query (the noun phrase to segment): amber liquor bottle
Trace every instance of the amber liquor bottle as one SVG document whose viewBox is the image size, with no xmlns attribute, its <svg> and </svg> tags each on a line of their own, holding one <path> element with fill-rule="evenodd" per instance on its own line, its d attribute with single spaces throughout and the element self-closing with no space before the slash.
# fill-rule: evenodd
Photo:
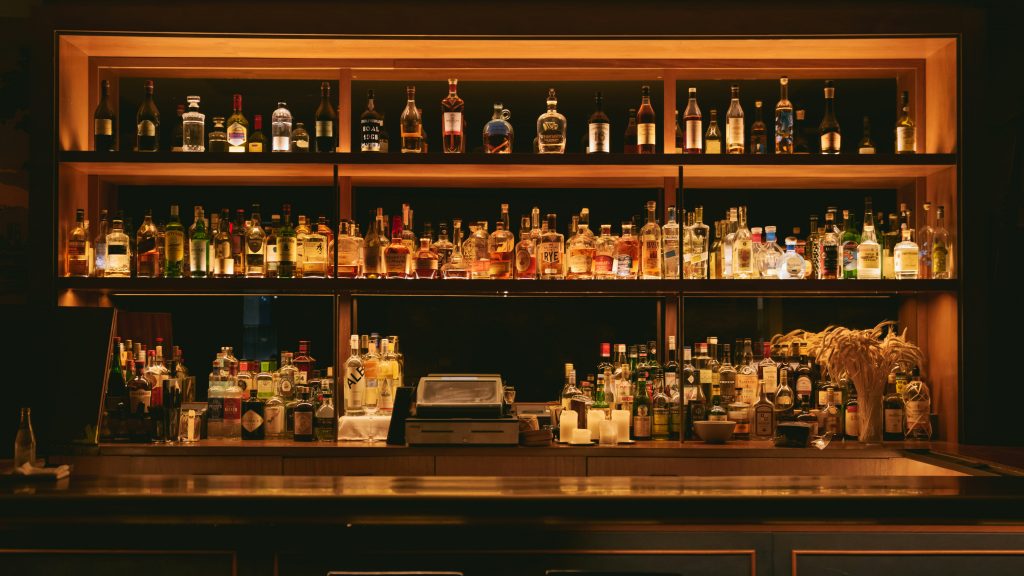
<svg viewBox="0 0 1024 576">
<path fill-rule="evenodd" d="M 465 105 L 463 101 L 456 92 L 458 80 L 453 78 L 448 80 L 449 86 L 449 94 L 441 101 L 442 115 L 443 153 L 464 153 L 464 124 L 463 113 Z"/>
</svg>

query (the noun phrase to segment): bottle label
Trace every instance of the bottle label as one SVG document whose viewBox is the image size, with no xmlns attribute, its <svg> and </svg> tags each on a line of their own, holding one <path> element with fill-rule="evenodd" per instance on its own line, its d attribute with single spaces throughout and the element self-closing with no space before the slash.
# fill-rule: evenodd
<svg viewBox="0 0 1024 576">
<path fill-rule="evenodd" d="M 297 436 L 311 436 L 313 433 L 313 414 L 310 412 L 302 412 L 296 411 L 294 414 L 294 434 Z"/>
<path fill-rule="evenodd" d="M 903 434 L 904 414 L 904 410 L 897 408 L 886 408 L 884 411 L 884 432 L 891 434 Z"/>
<path fill-rule="evenodd" d="M 553 267 L 560 267 L 562 256 L 562 251 L 558 242 L 543 242 L 541 245 L 541 261 L 545 268 L 547 270 Z"/>
<path fill-rule="evenodd" d="M 755 408 L 754 431 L 755 435 L 760 438 L 771 438 L 774 434 L 774 415 L 773 408 L 766 405 Z"/>
<path fill-rule="evenodd" d="M 290 136 L 274 136 L 272 142 L 272 147 L 273 151 L 278 152 L 286 152 L 290 151 L 291 147 L 291 140 Z"/>
<path fill-rule="evenodd" d="M 741 117 L 733 117 L 727 119 L 727 146 L 731 149 L 738 146 L 741 150 L 745 148 L 744 133 L 744 119 Z"/>
<path fill-rule="evenodd" d="M 797 377 L 796 384 L 796 393 L 803 395 L 810 395 L 812 388 L 812 381 L 808 376 L 802 375 Z"/>
<path fill-rule="evenodd" d="M 433 258 L 417 258 L 416 263 L 416 270 L 419 272 L 425 272 L 436 271 L 438 267 L 438 260 Z"/>
<path fill-rule="evenodd" d="M 593 259 L 589 252 L 577 252 L 570 255 L 568 263 L 569 265 L 569 271 L 574 274 L 590 274 L 592 269 Z"/>
<path fill-rule="evenodd" d="M 101 135 L 112 136 L 113 123 L 111 119 L 94 119 L 94 135 Z"/>
<path fill-rule="evenodd" d="M 897 272 L 912 272 L 916 273 L 918 269 L 919 259 L 919 255 L 916 251 L 910 250 L 904 250 L 898 254 L 895 264 Z"/>
<path fill-rule="evenodd" d="M 669 411 L 667 407 L 665 408 L 654 408 L 653 413 L 652 428 L 651 432 L 653 437 L 667 437 L 669 434 Z"/>
<path fill-rule="evenodd" d="M 610 152 L 610 125 L 607 123 L 589 123 L 589 134 L 588 153 L 606 153 Z"/>
<path fill-rule="evenodd" d="M 67 240 L 67 252 L 70 257 L 80 257 L 86 254 L 86 240 Z"/>
<path fill-rule="evenodd" d="M 263 143 L 256 141 L 250 141 L 248 144 L 248 152 L 261 153 L 263 152 Z"/>
<path fill-rule="evenodd" d="M 533 278 L 536 273 L 536 259 L 527 247 L 521 247 L 516 251 L 515 258 L 515 270 L 517 278 Z"/>
<path fill-rule="evenodd" d="M 265 432 L 269 435 L 279 435 L 285 433 L 285 410 L 283 405 L 276 405 L 274 406 L 266 406 L 264 412 Z"/>
<path fill-rule="evenodd" d="M 653 272 L 656 270 L 660 276 L 660 246 L 658 240 L 648 240 L 643 243 L 644 254 L 643 255 L 643 260 L 645 271 Z"/>
<path fill-rule="evenodd" d="M 246 142 L 247 130 L 245 126 L 238 122 L 235 122 L 228 126 L 227 131 L 228 142 L 231 146 L 238 147 L 242 146 Z"/>
<path fill-rule="evenodd" d="M 248 432 L 255 432 L 262 425 L 264 421 L 263 417 L 253 410 L 247 410 L 241 419 L 241 426 Z"/>
<path fill-rule="evenodd" d="M 408 262 L 408 254 L 406 253 L 395 251 L 388 251 L 385 256 L 385 263 L 387 272 L 394 273 L 405 273 Z"/>
<path fill-rule="evenodd" d="M 208 240 L 202 239 L 194 239 L 190 241 L 190 270 L 193 272 L 206 272 L 208 268 Z"/>
<path fill-rule="evenodd" d="M 820 139 L 821 143 L 821 150 L 824 152 L 838 152 L 841 147 L 841 135 L 837 132 L 830 132 L 821 135 Z"/>
<path fill-rule="evenodd" d="M 279 262 L 278 242 L 273 243 L 268 243 L 266 250 L 266 258 L 268 265 L 276 269 Z"/>
<path fill-rule="evenodd" d="M 757 375 L 753 372 L 747 373 L 737 372 L 735 386 L 743 390 L 745 394 L 754 394 L 757 386 Z"/>
<path fill-rule="evenodd" d="M 329 120 L 324 121 L 322 120 L 317 120 L 315 124 L 315 130 L 317 138 L 326 137 L 333 137 L 333 121 Z"/>
<path fill-rule="evenodd" d="M 710 154 L 721 154 L 721 142 L 718 138 L 713 140 L 707 140 L 705 153 Z"/>
<path fill-rule="evenodd" d="M 594 259 L 594 267 L 595 273 L 603 273 L 608 274 L 613 272 L 613 263 L 614 259 L 610 256 L 606 255 L 597 255 Z"/>
<path fill-rule="evenodd" d="M 614 263 L 615 271 L 618 276 L 625 277 L 629 277 L 632 273 L 632 268 L 633 260 L 631 255 L 627 253 L 623 254 L 619 254 L 615 256 Z"/>
<path fill-rule="evenodd" d="M 366 152 L 377 152 L 381 151 L 380 134 L 383 122 L 378 119 L 361 119 L 361 151 Z"/>
<path fill-rule="evenodd" d="M 462 128 L 463 124 L 461 112 L 445 112 L 443 115 L 443 135 L 447 136 L 458 135 L 462 135 Z"/>
<path fill-rule="evenodd" d="M 637 409 L 637 413 L 633 418 L 633 434 L 634 438 L 649 438 L 651 435 L 651 418 L 647 411 L 648 410 L 647 406 L 639 406 Z"/>
<path fill-rule="evenodd" d="M 132 389 L 129 394 L 129 400 L 131 404 L 131 411 L 134 413 L 147 413 L 150 411 L 151 399 L 151 391 L 144 389 Z"/>
<path fill-rule="evenodd" d="M 712 384 L 712 371 L 709 369 L 700 369 L 699 374 L 700 384 Z"/>
<path fill-rule="evenodd" d="M 845 428 L 847 436 L 855 437 L 859 436 L 859 411 L 857 405 L 847 405 L 845 413 Z"/>
<path fill-rule="evenodd" d="M 645 145 L 656 146 L 656 123 L 639 123 L 637 126 L 637 144 L 641 146 Z"/>
<path fill-rule="evenodd" d="M 184 257 L 184 233 L 181 231 L 168 231 L 165 236 L 166 241 L 165 248 L 165 258 L 168 263 L 175 263 L 183 261 Z"/>
<path fill-rule="evenodd" d="M 305 238 L 302 250 L 304 262 L 309 263 L 320 263 L 326 261 L 326 256 L 324 246 L 325 242 L 323 237 L 319 235 L 315 236 L 310 235 Z"/>
<path fill-rule="evenodd" d="M 818 393 L 817 406 L 826 406 L 828 402 L 828 394 L 829 394 L 827 390 L 823 388 L 819 388 Z"/>
<path fill-rule="evenodd" d="M 138 124 L 137 129 L 137 135 L 147 137 L 156 137 L 156 125 L 153 121 L 149 120 L 144 120 Z"/>
<path fill-rule="evenodd" d="M 764 385 L 765 394 L 773 394 L 777 391 L 778 371 L 776 366 L 766 366 L 762 371 L 762 377 Z"/>
<path fill-rule="evenodd" d="M 223 413 L 223 420 L 226 422 L 235 422 L 240 421 L 241 415 L 241 399 L 237 397 L 222 397 Z"/>
<path fill-rule="evenodd" d="M 693 119 L 685 121 L 686 143 L 686 150 L 703 150 L 702 140 L 703 138 L 702 125 L 702 121 L 699 119 Z"/>
<path fill-rule="evenodd" d="M 915 130 L 913 127 L 899 126 L 896 129 L 896 139 L 897 153 L 910 152 L 915 152 L 916 143 Z"/>
<path fill-rule="evenodd" d="M 856 243 L 849 242 L 843 244 L 843 268 L 844 272 L 855 272 L 857 268 L 858 252 Z"/>
<path fill-rule="evenodd" d="M 293 263 L 296 261 L 297 243 L 296 238 L 292 237 L 288 238 L 279 238 L 276 245 L 277 259 L 281 262 L 289 262 Z"/>
<path fill-rule="evenodd" d="M 857 253 L 857 269 L 859 278 L 879 278 L 880 274 L 880 247 L 876 244 L 867 244 L 863 243 L 858 246 Z"/>
</svg>

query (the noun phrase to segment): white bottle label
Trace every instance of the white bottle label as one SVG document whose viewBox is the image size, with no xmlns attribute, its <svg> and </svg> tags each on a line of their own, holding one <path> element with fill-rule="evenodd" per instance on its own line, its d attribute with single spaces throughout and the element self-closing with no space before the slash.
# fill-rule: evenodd
<svg viewBox="0 0 1024 576">
<path fill-rule="evenodd" d="M 156 136 L 156 127 L 155 123 L 149 120 L 144 120 L 138 124 L 138 128 L 137 128 L 139 136 Z"/>
<path fill-rule="evenodd" d="M 443 115 L 443 135 L 458 135 L 462 133 L 462 112 L 445 112 Z"/>
<path fill-rule="evenodd" d="M 94 134 L 99 135 L 112 135 L 112 119 L 94 119 Z"/>
<path fill-rule="evenodd" d="M 588 153 L 606 153 L 610 152 L 610 125 L 607 123 L 589 123 L 589 136 Z"/>
<path fill-rule="evenodd" d="M 247 130 L 241 123 L 235 122 L 230 125 L 227 130 L 228 142 L 233 146 L 243 146 L 247 138 Z"/>
<path fill-rule="evenodd" d="M 291 148 L 291 140 L 289 136 L 273 136 L 273 151 L 278 152 L 289 152 Z"/>
<path fill-rule="evenodd" d="M 894 408 L 888 408 L 884 410 L 884 432 L 890 433 L 903 434 L 904 413 L 903 410 Z"/>
<path fill-rule="evenodd" d="M 703 149 L 702 139 L 703 141 L 702 123 L 700 119 L 686 120 L 686 126 L 685 130 L 686 134 L 686 149 L 699 150 Z"/>
<path fill-rule="evenodd" d="M 200 240 L 190 240 L 190 270 L 193 272 L 206 272 L 208 269 L 208 240 Z"/>
<path fill-rule="evenodd" d="M 821 135 L 820 139 L 821 143 L 821 150 L 824 152 L 838 152 L 841 148 L 841 135 L 837 132 L 832 132 Z"/>
<path fill-rule="evenodd" d="M 745 147 L 744 134 L 744 119 L 740 117 L 727 118 L 727 145 L 731 148 L 738 145 L 741 149 Z"/>
<path fill-rule="evenodd" d="M 915 129 L 911 127 L 901 126 L 896 128 L 896 145 L 898 153 L 907 152 L 914 152 L 916 146 Z"/>
<path fill-rule="evenodd" d="M 316 137 L 333 137 L 333 121 L 328 120 L 326 121 L 317 120 L 315 127 L 316 133 Z"/>
<path fill-rule="evenodd" d="M 268 435 L 279 435 L 285 433 L 285 412 L 283 404 L 276 406 L 267 406 L 264 411 L 265 431 Z"/>
<path fill-rule="evenodd" d="M 637 144 L 640 146 L 647 145 L 656 146 L 656 123 L 639 123 L 637 129 Z"/>
<path fill-rule="evenodd" d="M 253 432 L 258 429 L 264 420 L 261 416 L 254 411 L 249 410 L 242 416 L 241 423 L 242 427 L 249 432 Z"/>
</svg>

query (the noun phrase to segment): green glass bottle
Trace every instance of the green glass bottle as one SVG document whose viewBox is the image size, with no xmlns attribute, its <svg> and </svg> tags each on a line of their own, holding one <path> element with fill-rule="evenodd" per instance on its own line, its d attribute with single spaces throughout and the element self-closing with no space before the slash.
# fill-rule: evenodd
<svg viewBox="0 0 1024 576">
<path fill-rule="evenodd" d="M 206 225 L 203 208 L 200 206 L 195 206 L 195 220 L 189 241 L 189 264 L 191 277 L 196 278 L 206 278 L 209 274 L 209 256 L 210 236 Z"/>
<path fill-rule="evenodd" d="M 291 213 L 291 204 L 285 204 L 282 209 L 283 215 L 283 220 L 281 225 L 276 231 L 277 239 L 278 261 L 278 277 L 283 278 L 292 278 L 296 276 L 297 258 L 297 236 L 295 230 L 292 226 L 290 219 Z"/>
<path fill-rule="evenodd" d="M 170 278 L 179 278 L 183 276 L 184 270 L 184 252 L 185 232 L 179 217 L 179 209 L 178 205 L 171 205 L 170 210 L 170 219 L 165 228 L 165 277 Z"/>
<path fill-rule="evenodd" d="M 651 399 L 647 392 L 647 381 L 642 373 L 637 379 L 632 413 L 633 419 L 633 440 L 651 440 L 651 424 L 652 410 Z"/>
</svg>

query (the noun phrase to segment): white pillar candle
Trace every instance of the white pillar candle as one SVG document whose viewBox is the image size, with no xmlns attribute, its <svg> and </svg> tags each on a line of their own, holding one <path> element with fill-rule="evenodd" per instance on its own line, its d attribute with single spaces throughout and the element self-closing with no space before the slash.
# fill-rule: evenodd
<svg viewBox="0 0 1024 576">
<path fill-rule="evenodd" d="M 614 410 L 612 413 L 612 422 L 614 422 L 617 428 L 618 441 L 628 441 L 630 437 L 629 434 L 630 412 L 626 410 Z"/>
<path fill-rule="evenodd" d="M 573 438 L 573 433 L 578 427 L 578 416 L 576 412 L 572 410 L 563 410 L 560 415 L 559 422 L 559 438 L 561 442 L 570 442 Z"/>
<path fill-rule="evenodd" d="M 601 420 L 599 428 L 599 439 L 601 445 L 615 445 L 618 441 L 618 427 L 616 423 L 610 420 Z"/>
<path fill-rule="evenodd" d="M 587 427 L 590 432 L 592 440 L 599 437 L 600 423 L 606 420 L 604 411 L 591 409 L 592 410 L 588 410 Z"/>
<path fill-rule="evenodd" d="M 591 442 L 591 434 L 590 430 L 586 429 L 577 429 L 573 431 L 572 442 L 576 444 L 586 444 Z"/>
</svg>

